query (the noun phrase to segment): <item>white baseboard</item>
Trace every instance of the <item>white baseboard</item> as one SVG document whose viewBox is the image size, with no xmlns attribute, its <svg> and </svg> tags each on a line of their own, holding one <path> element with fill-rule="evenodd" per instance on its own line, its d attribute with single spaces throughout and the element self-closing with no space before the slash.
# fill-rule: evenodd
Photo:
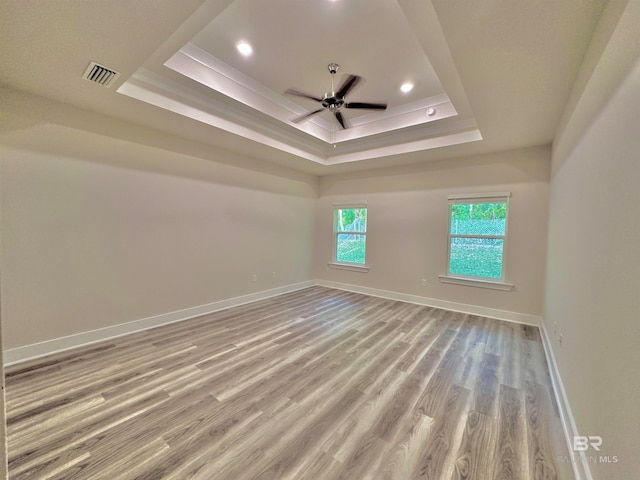
<svg viewBox="0 0 640 480">
<path fill-rule="evenodd" d="M 3 351 L 4 364 L 7 366 L 72 349 L 111 339 L 132 333 L 192 318 L 236 306 L 264 299 L 316 285 L 401 301 L 466 313 L 535 326 L 541 326 L 540 317 L 496 309 L 453 302 L 342 283 L 319 280 L 313 280 L 294 284 L 219 301 L 107 327 L 53 339 Z"/>
<path fill-rule="evenodd" d="M 466 304 L 431 298 L 372 288 L 323 280 L 316 280 L 317 285 L 379 297 L 438 308 L 457 312 L 470 314 L 539 327 L 541 326 L 541 317 L 533 315 L 514 312 L 497 309 Z"/>
<path fill-rule="evenodd" d="M 565 439 L 569 453 L 573 459 L 572 464 L 574 475 L 576 480 L 593 480 L 585 453 L 583 452 L 573 452 L 573 438 L 579 434 L 566 392 L 563 384 L 550 341 L 544 322 L 542 320 L 540 328 L 542 335 L 541 335 L 545 353 L 549 366 L 555 399 L 559 409 Z"/>
<path fill-rule="evenodd" d="M 237 297 L 145 318 L 125 323 L 53 339 L 12 349 L 8 349 L 3 352 L 4 365 L 7 366 L 18 363 L 107 340 L 143 330 L 181 321 L 225 309 L 295 291 L 315 285 L 315 281 L 306 281 Z"/>
</svg>

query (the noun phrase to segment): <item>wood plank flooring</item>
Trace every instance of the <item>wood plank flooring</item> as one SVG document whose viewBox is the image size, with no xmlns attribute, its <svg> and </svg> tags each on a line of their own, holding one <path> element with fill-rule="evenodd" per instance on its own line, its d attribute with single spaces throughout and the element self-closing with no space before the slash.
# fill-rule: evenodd
<svg viewBox="0 0 640 480">
<path fill-rule="evenodd" d="M 21 479 L 146 479 L 248 480 L 253 479 L 339 480 L 428 479 L 516 480 L 572 478 L 570 466 L 556 460 L 566 452 L 539 333 L 536 328 L 326 288 L 315 287 L 226 310 L 8 368 L 6 373 L 10 479 Z"/>
</svg>

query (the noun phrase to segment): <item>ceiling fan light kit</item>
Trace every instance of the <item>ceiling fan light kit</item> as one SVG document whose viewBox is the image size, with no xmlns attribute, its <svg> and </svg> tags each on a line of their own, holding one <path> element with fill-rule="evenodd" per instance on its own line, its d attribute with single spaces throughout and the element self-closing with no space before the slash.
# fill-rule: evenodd
<svg viewBox="0 0 640 480">
<path fill-rule="evenodd" d="M 348 75 L 336 91 L 334 85 L 334 77 L 340 67 L 337 63 L 329 63 L 327 67 L 331 77 L 331 91 L 319 97 L 309 94 L 294 88 L 286 89 L 285 94 L 297 96 L 313 100 L 320 103 L 322 107 L 299 116 L 292 119 L 292 123 L 298 123 L 308 119 L 313 116 L 326 110 L 332 112 L 340 125 L 344 129 L 349 128 L 349 123 L 340 110 L 343 108 L 348 109 L 386 110 L 388 104 L 384 103 L 356 102 L 346 102 L 345 97 L 362 81 L 362 77 L 351 74 Z"/>
</svg>

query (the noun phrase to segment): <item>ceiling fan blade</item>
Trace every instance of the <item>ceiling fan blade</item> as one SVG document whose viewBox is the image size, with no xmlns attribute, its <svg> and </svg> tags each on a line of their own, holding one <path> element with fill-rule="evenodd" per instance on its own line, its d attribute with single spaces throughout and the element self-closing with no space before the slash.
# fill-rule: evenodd
<svg viewBox="0 0 640 480">
<path fill-rule="evenodd" d="M 324 108 L 320 108 L 320 109 L 315 110 L 302 115 L 291 119 L 291 122 L 296 123 L 298 123 L 312 116 L 325 110 Z"/>
<path fill-rule="evenodd" d="M 322 102 L 323 99 L 301 91 L 291 88 L 286 90 L 284 93 L 287 94 L 301 97 L 306 98 L 317 101 L 318 102 Z"/>
<path fill-rule="evenodd" d="M 346 120 L 342 115 L 340 111 L 335 111 L 334 114 L 338 122 L 339 122 L 343 129 L 345 129 L 349 127 L 349 126 Z"/>
<path fill-rule="evenodd" d="M 362 77 L 355 75 L 349 75 L 343 83 L 335 94 L 336 98 L 343 99 L 362 79 Z"/>
<path fill-rule="evenodd" d="M 383 103 L 373 103 L 353 102 L 348 103 L 344 103 L 344 108 L 359 109 L 385 110 L 387 108 L 387 104 Z"/>
</svg>

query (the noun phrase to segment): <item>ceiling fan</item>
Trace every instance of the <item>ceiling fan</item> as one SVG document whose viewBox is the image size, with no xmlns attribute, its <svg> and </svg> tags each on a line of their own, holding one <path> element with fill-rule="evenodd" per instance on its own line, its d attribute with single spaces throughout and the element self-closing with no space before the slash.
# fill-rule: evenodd
<svg viewBox="0 0 640 480">
<path fill-rule="evenodd" d="M 298 123 L 307 119 L 325 110 L 331 111 L 334 115 L 341 127 L 345 129 L 349 127 L 349 123 L 342 114 L 341 109 L 357 109 L 384 110 L 388 107 L 386 103 L 347 102 L 345 98 L 348 93 L 359 84 L 363 77 L 349 74 L 336 92 L 334 89 L 334 77 L 340 67 L 338 64 L 330 63 L 328 69 L 331 75 L 331 89 L 330 93 L 326 93 L 321 97 L 314 96 L 293 88 L 286 90 L 285 94 L 293 95 L 314 100 L 320 103 L 323 107 L 299 116 L 290 120 L 294 123 Z"/>
</svg>

